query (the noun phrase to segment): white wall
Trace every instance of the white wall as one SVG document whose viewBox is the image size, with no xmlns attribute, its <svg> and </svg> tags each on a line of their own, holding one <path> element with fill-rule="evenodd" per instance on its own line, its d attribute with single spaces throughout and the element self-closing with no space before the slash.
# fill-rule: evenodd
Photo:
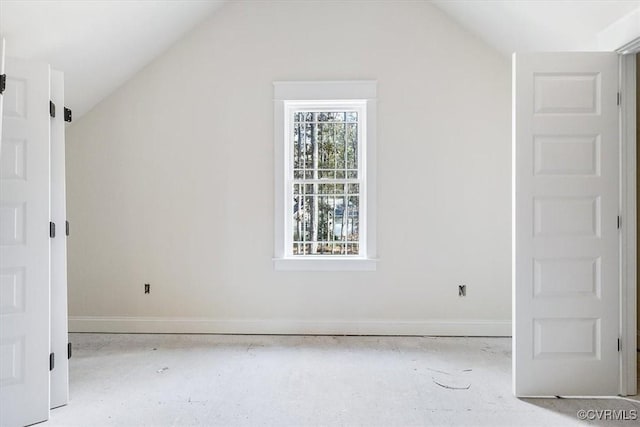
<svg viewBox="0 0 640 427">
<path fill-rule="evenodd" d="M 457 26 L 437 9 L 425 2 L 319 3 L 315 2 L 236 2 L 229 4 L 67 130 L 68 209 L 71 225 L 69 244 L 69 287 L 71 331 L 96 331 L 462 334 L 510 335 L 510 62 Z M 273 268 L 273 80 L 378 80 L 378 268 L 376 272 L 322 273 L 275 272 Z M 456 285 L 466 283 L 469 296 L 459 299 Z M 143 295 L 143 283 L 151 283 L 151 294 Z"/>
</svg>

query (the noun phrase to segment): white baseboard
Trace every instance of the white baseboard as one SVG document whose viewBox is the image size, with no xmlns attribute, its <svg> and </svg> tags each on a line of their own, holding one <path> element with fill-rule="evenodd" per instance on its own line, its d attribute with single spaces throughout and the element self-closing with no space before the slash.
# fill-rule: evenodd
<svg viewBox="0 0 640 427">
<path fill-rule="evenodd" d="M 187 318 L 144 317 L 129 317 L 69 316 L 69 332 L 122 333 L 158 333 L 241 334 L 281 334 L 320 335 L 400 335 L 467 336 L 497 336 L 504 337 L 511 336 L 511 320 L 430 320 L 420 321 L 386 320 L 346 321 L 280 320 Z"/>
</svg>

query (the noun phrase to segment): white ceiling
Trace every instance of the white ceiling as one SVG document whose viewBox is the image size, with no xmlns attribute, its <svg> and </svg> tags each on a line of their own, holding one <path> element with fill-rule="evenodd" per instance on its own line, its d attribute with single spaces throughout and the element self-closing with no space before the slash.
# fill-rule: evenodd
<svg viewBox="0 0 640 427">
<path fill-rule="evenodd" d="M 164 0 L 160 1 L 116 0 L 73 1 L 65 0 L 33 1 L 0 0 L 0 32 L 6 40 L 7 56 L 11 56 L 48 62 L 52 67 L 65 72 L 65 102 L 77 118 L 84 114 L 192 28 L 205 19 L 224 2 L 219 0 Z"/>
<path fill-rule="evenodd" d="M 0 32 L 6 39 L 8 55 L 47 62 L 65 73 L 65 89 L 66 103 L 74 112 L 75 119 L 83 115 L 191 29 L 211 15 L 226 0 L 51 0 L 45 1 L 23 0 L 0 0 Z M 522 51 L 597 50 L 597 34 L 612 23 L 640 7 L 640 0 L 613 1 L 485 0 L 436 0 L 432 2 L 468 30 L 505 54 Z"/>
<path fill-rule="evenodd" d="M 555 0 L 506 0 L 502 1 L 454 0 L 436 0 L 432 2 L 464 27 L 503 53 L 534 51 L 580 51 L 599 50 L 598 33 L 616 21 L 640 8 L 640 0 L 615 1 L 611 0 L 596 1 L 592 0 L 573 1 Z"/>
</svg>

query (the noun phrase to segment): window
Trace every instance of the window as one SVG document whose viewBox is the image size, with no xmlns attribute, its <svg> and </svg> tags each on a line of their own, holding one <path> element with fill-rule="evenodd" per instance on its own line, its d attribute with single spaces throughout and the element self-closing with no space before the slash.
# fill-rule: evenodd
<svg viewBox="0 0 640 427">
<path fill-rule="evenodd" d="M 285 136 L 285 154 L 290 162 L 286 169 L 286 190 L 293 190 L 286 196 L 290 203 L 284 229 L 292 231 L 286 235 L 292 240 L 284 249 L 287 256 L 323 255 L 337 255 L 360 256 L 365 234 L 360 232 L 360 214 L 366 219 L 366 208 L 361 203 L 366 184 L 363 178 L 364 162 L 362 158 L 366 106 L 364 101 L 316 103 L 287 101 L 285 105 L 285 124 L 287 132 Z"/>
<path fill-rule="evenodd" d="M 275 268 L 279 270 L 375 270 L 375 176 L 373 168 L 375 162 L 375 82 L 275 82 L 276 209 Z"/>
</svg>

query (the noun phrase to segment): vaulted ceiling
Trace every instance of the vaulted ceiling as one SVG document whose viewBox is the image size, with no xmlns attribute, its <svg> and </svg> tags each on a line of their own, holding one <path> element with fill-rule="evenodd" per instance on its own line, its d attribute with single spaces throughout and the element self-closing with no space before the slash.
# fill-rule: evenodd
<svg viewBox="0 0 640 427">
<path fill-rule="evenodd" d="M 65 73 L 66 104 L 73 108 L 75 118 L 80 117 L 197 25 L 205 20 L 224 4 L 226 0 L 96 0 L 90 1 L 68 0 L 31 1 L 21 0 L 0 0 L 0 33 L 6 39 L 8 56 L 44 61 Z M 614 22 L 640 8 L 640 0 L 613 1 L 487 0 L 435 0 L 431 2 L 462 26 L 505 54 L 522 51 L 599 50 L 597 34 Z"/>
<path fill-rule="evenodd" d="M 445 0 L 437 0 L 432 2 L 465 28 L 505 54 L 527 51 L 583 51 L 602 50 L 597 36 L 613 23 L 636 10 L 640 10 L 640 0 L 613 1 L 609 0 L 583 0 L 579 1 L 555 0 L 513 0 L 509 1 Z"/>
<path fill-rule="evenodd" d="M 50 63 L 52 67 L 65 72 L 65 102 L 73 110 L 75 119 L 80 117 L 183 36 L 187 32 L 204 20 L 225 2 L 218 0 L 97 0 L 88 1 L 72 0 L 52 0 L 44 1 L 22 0 L 0 0 L 0 33 L 6 39 L 6 55 Z"/>
</svg>

